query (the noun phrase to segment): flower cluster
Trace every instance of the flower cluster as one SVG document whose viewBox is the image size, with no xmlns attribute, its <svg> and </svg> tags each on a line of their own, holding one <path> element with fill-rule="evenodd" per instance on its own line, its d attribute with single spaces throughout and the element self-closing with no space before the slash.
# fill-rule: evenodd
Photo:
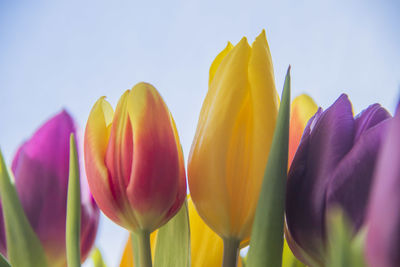
<svg viewBox="0 0 400 267">
<path fill-rule="evenodd" d="M 75 124 L 68 112 L 62 111 L 44 124 L 18 149 L 9 170 L 0 153 L 0 266 L 76 267 L 86 260 L 94 245 L 101 211 L 111 220 L 131 233 L 122 256 L 120 267 L 178 266 L 221 266 L 225 267 L 244 266 L 300 266 L 321 267 L 350 266 L 393 267 L 400 266 L 400 212 L 398 208 L 400 183 L 400 108 L 392 115 L 380 104 L 372 104 L 355 117 L 349 97 L 344 93 L 326 110 L 320 109 L 311 97 L 303 94 L 290 101 L 290 67 L 286 78 L 281 100 L 276 89 L 272 60 L 264 30 L 250 46 L 245 37 L 234 46 L 230 42 L 211 64 L 207 94 L 203 103 L 187 164 L 187 181 L 184 157 L 175 121 L 161 95 L 151 84 L 142 82 L 123 93 L 114 111 L 110 103 L 103 96 L 95 103 L 88 117 L 84 137 L 84 172 L 80 171 Z M 99 250 L 91 252 L 95 267 L 106 267 Z M 248 246 L 248 254 L 240 253 L 240 249 Z"/>
</svg>

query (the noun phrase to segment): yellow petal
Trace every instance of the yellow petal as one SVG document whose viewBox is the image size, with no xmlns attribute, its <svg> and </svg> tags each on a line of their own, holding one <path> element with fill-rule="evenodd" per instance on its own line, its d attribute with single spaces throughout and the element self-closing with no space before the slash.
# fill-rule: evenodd
<svg viewBox="0 0 400 267">
<path fill-rule="evenodd" d="M 190 197 L 188 200 L 189 219 L 190 223 L 191 243 L 191 261 L 192 267 L 201 267 L 205 266 L 214 267 L 219 267 L 222 265 L 223 251 L 223 244 L 222 239 L 207 226 L 200 217 L 197 212 Z"/>
<path fill-rule="evenodd" d="M 317 111 L 318 107 L 311 97 L 305 94 L 302 94 L 294 99 L 291 106 L 291 114 L 289 136 L 289 149 L 288 166 L 290 166 L 298 146 L 300 142 L 301 137 L 305 127 L 308 121 Z"/>
<path fill-rule="evenodd" d="M 200 215 L 209 226 L 222 237 L 235 237 L 242 241 L 249 238 L 262 179 L 275 126 L 279 102 L 278 96 L 275 88 L 271 57 L 265 35 L 263 31 L 250 48 L 245 37 L 231 50 L 222 59 L 209 86 L 209 90 L 203 104 L 188 163 L 188 176 L 190 189 L 193 200 Z"/>
<path fill-rule="evenodd" d="M 85 131 L 84 144 L 85 165 L 86 169 L 88 183 L 93 196 L 95 198 L 96 202 L 105 214 L 117 222 L 120 221 L 119 215 L 114 212 L 119 209 L 115 204 L 109 185 L 109 178 L 108 171 L 105 165 L 105 158 L 112 122 L 113 114 L 113 110 L 110 104 L 102 96 L 95 104 L 90 113 Z"/>
<path fill-rule="evenodd" d="M 202 107 L 196 133 L 189 158 L 188 171 L 190 189 L 192 198 L 199 213 L 209 226 L 221 236 L 229 236 L 234 232 L 239 232 L 235 225 L 231 225 L 231 200 L 227 186 L 229 182 L 227 174 L 231 166 L 246 165 L 247 159 L 237 160 L 233 158 L 229 158 L 228 151 L 231 147 L 231 134 L 237 127 L 237 118 L 240 114 L 242 109 L 246 109 L 249 92 L 249 85 L 247 77 L 248 61 L 250 53 L 250 47 L 244 37 L 222 60 L 212 82 Z"/>
<path fill-rule="evenodd" d="M 305 267 L 305 265 L 301 262 L 294 256 L 287 243 L 286 239 L 284 239 L 284 243 L 282 259 L 282 267 Z"/>
<path fill-rule="evenodd" d="M 233 48 L 233 46 L 229 41 L 228 43 L 224 50 L 221 51 L 214 60 L 211 65 L 209 72 L 209 85 L 210 85 L 220 64 L 221 62 L 226 56 Z"/>
</svg>

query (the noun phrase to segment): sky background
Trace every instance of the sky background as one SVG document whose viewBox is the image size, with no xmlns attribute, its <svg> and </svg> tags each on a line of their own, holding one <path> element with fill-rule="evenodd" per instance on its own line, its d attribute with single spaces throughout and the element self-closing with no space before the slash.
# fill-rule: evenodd
<svg viewBox="0 0 400 267">
<path fill-rule="evenodd" d="M 201 0 L 137 1 L 30 1 L 0 0 L 0 146 L 9 164 L 18 146 L 27 138 L 47 119 L 65 107 L 83 131 L 91 108 L 97 99 L 104 94 L 114 107 L 123 92 L 141 81 L 151 82 L 160 92 L 175 118 L 186 159 L 193 138 L 201 105 L 207 91 L 209 65 L 229 40 L 235 44 L 245 35 L 251 43 L 262 30 L 266 30 L 274 65 L 277 90 L 280 94 L 288 64 L 292 65 L 292 97 L 305 92 L 313 97 L 317 104 L 326 109 L 342 92 L 348 93 L 356 113 L 374 102 L 380 103 L 393 113 L 399 97 L 400 85 L 400 1 L 285 0 L 279 1 L 205 1 Z M 107 263 L 112 267 L 117 266 L 128 234 L 102 215 L 97 242 Z"/>
</svg>

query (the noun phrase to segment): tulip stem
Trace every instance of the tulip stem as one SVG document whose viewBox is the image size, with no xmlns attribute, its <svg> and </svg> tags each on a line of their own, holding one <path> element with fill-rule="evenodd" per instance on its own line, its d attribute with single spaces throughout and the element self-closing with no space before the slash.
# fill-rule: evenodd
<svg viewBox="0 0 400 267">
<path fill-rule="evenodd" d="M 139 267 L 152 267 L 151 249 L 150 244 L 150 232 L 146 230 L 140 230 L 134 233 L 134 236 L 135 234 L 138 241 L 139 249 Z"/>
<path fill-rule="evenodd" d="M 224 246 L 223 255 L 223 262 L 222 266 L 225 267 L 236 267 L 238 258 L 240 241 L 234 238 L 223 238 L 223 248 Z"/>
</svg>

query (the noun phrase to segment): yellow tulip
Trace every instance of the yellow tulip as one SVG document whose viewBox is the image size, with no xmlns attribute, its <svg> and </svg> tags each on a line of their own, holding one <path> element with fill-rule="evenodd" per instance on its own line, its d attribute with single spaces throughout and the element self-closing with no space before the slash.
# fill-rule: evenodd
<svg viewBox="0 0 400 267">
<path fill-rule="evenodd" d="M 250 47 L 245 37 L 234 48 L 229 42 L 225 49 L 217 56 L 210 69 L 209 89 L 202 107 L 196 132 L 189 157 L 188 168 L 189 187 L 193 201 L 199 214 L 208 225 L 212 229 L 223 239 L 242 241 L 250 237 L 251 230 L 261 186 L 271 144 L 278 112 L 279 100 L 275 87 L 272 61 L 264 30 Z"/>
<path fill-rule="evenodd" d="M 188 197 L 188 204 L 191 239 L 191 267 L 201 267 L 205 266 L 210 267 L 220 267 L 222 263 L 223 243 L 219 236 L 210 229 L 204 222 L 197 213 L 193 204 L 192 200 Z M 134 267 L 131 241 L 130 237 L 127 243 L 121 260 L 120 267 Z M 151 234 L 151 246 L 153 253 L 155 250 L 157 230 Z M 238 267 L 242 266 L 241 261 L 238 262 Z"/>
<path fill-rule="evenodd" d="M 312 98 L 305 94 L 303 94 L 298 96 L 292 101 L 291 108 L 290 128 L 289 133 L 289 148 L 288 163 L 289 167 L 291 163 L 295 154 L 305 127 L 308 121 L 317 111 L 318 107 Z"/>
</svg>

